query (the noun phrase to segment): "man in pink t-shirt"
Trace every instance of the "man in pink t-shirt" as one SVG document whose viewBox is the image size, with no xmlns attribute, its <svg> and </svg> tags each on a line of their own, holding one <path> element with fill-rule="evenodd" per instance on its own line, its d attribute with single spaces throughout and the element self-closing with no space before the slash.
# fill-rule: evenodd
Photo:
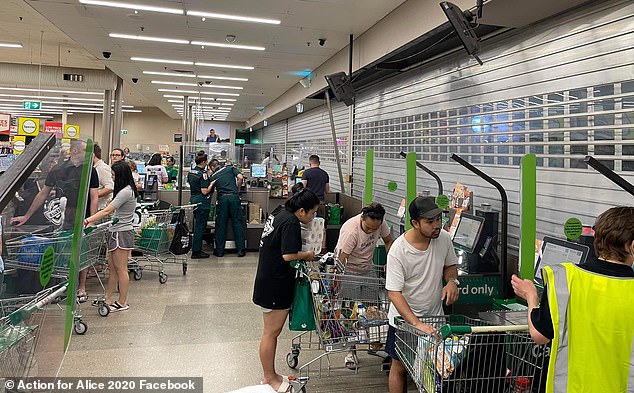
<svg viewBox="0 0 634 393">
<path fill-rule="evenodd" d="M 385 210 L 379 203 L 373 203 L 363 208 L 361 213 L 347 220 L 341 227 L 339 238 L 335 251 L 340 261 L 345 264 L 345 275 L 367 276 L 371 278 L 376 278 L 373 259 L 375 246 L 380 236 L 383 240 L 388 253 L 393 241 L 388 227 L 384 220 Z M 340 294 L 343 298 L 354 299 L 379 297 L 379 293 L 374 293 L 375 289 L 372 285 L 368 286 L 361 285 L 357 286 L 341 285 Z M 345 358 L 346 367 L 353 370 L 357 368 L 358 360 L 353 346 Z"/>
<path fill-rule="evenodd" d="M 338 242 L 335 251 L 338 255 L 340 261 L 344 262 L 346 267 L 345 274 L 364 275 L 373 269 L 373 258 L 375 246 L 379 237 L 383 238 L 386 248 L 387 253 L 393 241 L 388 226 L 384 221 L 385 209 L 379 203 L 373 203 L 368 206 L 363 208 L 361 213 L 351 218 L 344 223 L 341 228 Z"/>
</svg>

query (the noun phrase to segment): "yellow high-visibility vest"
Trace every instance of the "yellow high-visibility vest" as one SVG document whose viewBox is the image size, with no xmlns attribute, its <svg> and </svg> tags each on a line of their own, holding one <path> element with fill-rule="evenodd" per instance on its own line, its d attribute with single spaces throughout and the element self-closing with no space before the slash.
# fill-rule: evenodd
<svg viewBox="0 0 634 393">
<path fill-rule="evenodd" d="M 543 269 L 543 275 L 548 288 L 548 302 L 554 330 L 546 389 L 546 393 L 634 393 L 634 278 L 617 278 L 587 271 L 573 264 L 564 263 Z"/>
</svg>

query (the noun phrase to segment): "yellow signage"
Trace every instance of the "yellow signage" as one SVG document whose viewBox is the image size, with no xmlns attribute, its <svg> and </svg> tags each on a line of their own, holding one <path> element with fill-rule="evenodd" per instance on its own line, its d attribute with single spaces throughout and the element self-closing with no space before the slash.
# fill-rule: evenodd
<svg viewBox="0 0 634 393">
<path fill-rule="evenodd" d="M 17 155 L 22 154 L 25 149 L 26 145 L 26 136 L 14 136 L 13 139 L 13 154 Z"/>
<path fill-rule="evenodd" d="M 62 140 L 61 138 L 61 146 L 62 150 L 63 150 L 68 152 L 70 149 L 70 139 L 63 138 Z"/>
<path fill-rule="evenodd" d="M 34 136 L 38 135 L 40 127 L 40 118 L 19 118 L 18 123 L 18 135 L 27 136 Z"/>
<path fill-rule="evenodd" d="M 79 138 L 80 134 L 80 126 L 77 125 L 65 124 L 63 130 L 63 138 L 68 139 L 75 139 Z"/>
</svg>

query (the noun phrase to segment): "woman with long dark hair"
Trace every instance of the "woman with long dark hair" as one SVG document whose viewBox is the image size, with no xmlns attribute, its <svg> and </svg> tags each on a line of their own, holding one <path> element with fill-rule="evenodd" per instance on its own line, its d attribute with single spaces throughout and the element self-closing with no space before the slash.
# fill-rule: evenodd
<svg viewBox="0 0 634 393">
<path fill-rule="evenodd" d="M 84 220 L 84 227 L 97 222 L 113 213 L 113 217 L 119 220 L 110 227 L 108 236 L 109 268 L 110 273 L 105 298 L 105 302 L 112 312 L 128 310 L 127 296 L 129 284 L 128 265 L 128 260 L 134 247 L 134 230 L 132 225 L 138 194 L 135 182 L 130 168 L 125 161 L 118 161 L 112 165 L 111 170 L 114 180 L 113 200 L 104 209 Z M 119 297 L 117 301 L 112 301 L 113 294 L 117 287 L 117 283 L 119 287 Z"/>
<path fill-rule="evenodd" d="M 287 379 L 276 372 L 274 363 L 278 337 L 286 320 L 294 297 L 295 277 L 295 270 L 290 266 L 290 262 L 296 260 L 311 260 L 315 257 L 313 251 L 302 251 L 301 227 L 300 223 L 308 224 L 314 219 L 320 201 L 312 191 L 305 189 L 296 193 L 286 201 L 284 208 L 279 210 L 278 214 L 269 216 L 265 225 L 260 243 L 259 260 L 253 294 L 253 302 L 262 308 L 264 325 L 259 350 L 260 358 L 264 374 L 263 383 L 268 384 L 278 392 L 286 392 L 292 390 Z"/>
<path fill-rule="evenodd" d="M 154 153 L 146 164 L 145 169 L 146 176 L 153 175 L 157 177 L 157 180 L 160 186 L 161 185 L 168 182 L 168 175 L 166 170 L 164 166 L 162 166 L 162 156 L 158 153 Z"/>
</svg>

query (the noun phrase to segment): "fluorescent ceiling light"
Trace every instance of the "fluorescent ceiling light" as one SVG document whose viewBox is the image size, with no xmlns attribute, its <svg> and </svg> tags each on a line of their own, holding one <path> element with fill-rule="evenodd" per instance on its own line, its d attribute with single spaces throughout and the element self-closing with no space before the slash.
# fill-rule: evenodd
<svg viewBox="0 0 634 393">
<path fill-rule="evenodd" d="M 121 8 L 147 11 L 167 13 L 181 15 L 185 12 L 181 9 L 170 8 L 147 5 L 139 4 L 134 4 L 111 1 L 99 0 L 79 0 L 80 4 L 102 6 L 117 8 Z"/>
<path fill-rule="evenodd" d="M 170 103 L 176 103 L 181 104 L 178 106 L 182 106 L 183 102 L 183 100 L 174 99 L 170 99 L 166 101 Z M 213 105 L 226 106 L 234 106 L 234 104 L 232 103 L 227 103 L 221 102 L 223 103 L 217 103 Z M 214 99 L 210 99 L 208 100 L 212 100 Z"/>
<path fill-rule="evenodd" d="M 222 68 L 239 69 L 252 70 L 255 68 L 251 66 L 230 65 L 222 64 L 208 63 L 200 62 L 196 62 L 195 65 L 198 66 Z"/>
<path fill-rule="evenodd" d="M 248 78 L 230 77 L 217 76 L 197 75 L 198 78 L 203 79 L 221 80 L 238 81 L 248 81 Z"/>
<path fill-rule="evenodd" d="M 99 95 L 103 95 L 103 93 L 99 92 L 78 91 L 62 90 L 49 90 L 45 89 L 25 88 L 2 87 L 0 87 L 0 90 L 19 91 L 26 91 L 39 93 L 43 92 L 48 93 L 74 94 Z"/>
<path fill-rule="evenodd" d="M 181 77 L 196 78 L 196 75 L 192 73 L 192 74 L 185 73 L 167 72 L 144 71 L 143 71 L 143 74 L 150 75 L 170 76 Z"/>
<path fill-rule="evenodd" d="M 21 43 L 9 42 L 0 42 L 0 47 L 15 48 L 23 48 L 23 46 Z"/>
<path fill-rule="evenodd" d="M 60 97 L 44 96 L 26 95 L 4 94 L 0 94 L 0 97 L 13 97 L 18 98 L 23 100 L 21 101 L 28 100 L 34 100 L 42 99 L 42 100 L 46 99 L 51 100 L 76 101 L 80 101 L 103 102 L 103 99 L 91 98 L 69 97 Z"/>
<path fill-rule="evenodd" d="M 201 100 L 218 101 L 233 102 L 237 101 L 236 99 L 224 98 L 201 97 L 194 97 L 190 96 L 189 99 L 197 100 Z M 169 98 L 178 98 L 182 99 L 185 97 L 181 95 L 172 95 L 166 94 L 162 97 Z M 167 90 L 165 89 L 159 89 L 159 91 L 163 90 Z M 178 91 L 179 93 L 183 91 Z"/>
<path fill-rule="evenodd" d="M 160 42 L 164 43 L 185 44 L 189 44 L 189 40 L 154 37 L 148 36 L 132 35 L 126 34 L 110 33 L 108 37 L 115 38 L 128 39 L 145 41 Z"/>
<path fill-rule="evenodd" d="M 243 90 L 243 87 L 234 86 L 216 85 L 211 84 L 209 85 L 205 84 L 201 86 L 203 87 L 210 88 L 230 89 L 239 90 Z"/>
<path fill-rule="evenodd" d="M 229 20 L 258 23 L 273 24 L 279 25 L 282 22 L 279 20 L 269 19 L 234 15 L 215 13 L 206 12 L 198 11 L 187 11 L 187 16 L 195 16 L 207 18 Z"/>
<path fill-rule="evenodd" d="M 41 101 L 42 104 L 49 105 L 54 105 L 75 106 L 73 105 L 80 106 L 91 106 L 100 108 L 103 107 L 103 104 L 97 103 L 75 102 L 70 102 L 48 101 Z M 18 103 L 21 107 L 24 99 L 12 98 L 0 98 L 0 102 L 9 102 Z M 132 108 L 135 106 L 129 105 L 122 105 L 123 108 Z"/>
<path fill-rule="evenodd" d="M 200 86 L 196 83 L 185 83 L 181 82 L 165 81 L 156 81 L 154 80 L 150 82 L 153 84 L 163 84 L 168 85 L 185 86 L 189 86 L 193 87 Z"/>
<path fill-rule="evenodd" d="M 213 42 L 195 41 L 191 41 L 191 45 L 196 45 L 214 47 L 226 48 L 251 50 L 264 51 L 266 47 L 259 46 L 241 45 L 235 44 L 217 43 Z"/>
<path fill-rule="evenodd" d="M 193 62 L 189 61 L 176 60 L 162 59 L 149 58 L 139 57 L 132 57 L 129 59 L 133 61 L 148 62 L 164 63 L 171 64 L 191 65 L 195 64 Z"/>
<path fill-rule="evenodd" d="M 186 90 L 170 89 L 158 89 L 158 91 L 163 92 L 168 92 L 186 94 L 194 94 L 199 95 L 197 94 L 211 95 L 232 96 L 238 97 L 241 94 L 234 93 L 212 92 L 203 92 Z"/>
</svg>

